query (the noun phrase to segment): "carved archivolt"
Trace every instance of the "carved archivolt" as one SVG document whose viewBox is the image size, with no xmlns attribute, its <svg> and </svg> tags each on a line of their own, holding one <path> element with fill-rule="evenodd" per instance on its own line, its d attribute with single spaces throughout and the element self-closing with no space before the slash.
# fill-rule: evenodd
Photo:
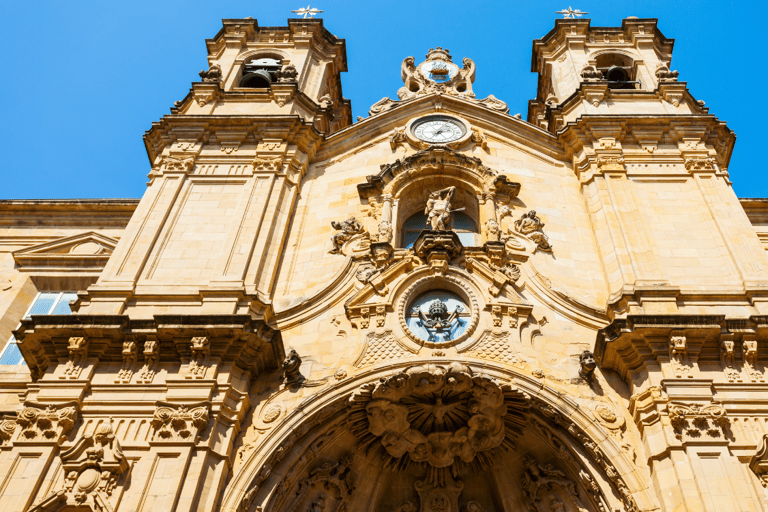
<svg viewBox="0 0 768 512">
<path fill-rule="evenodd" d="M 480 452 L 486 452 L 500 446 L 505 440 L 511 444 L 518 432 L 509 430 L 505 425 L 508 412 L 520 415 L 528 400 L 518 392 L 510 390 L 517 398 L 517 410 L 509 411 L 501 384 L 486 375 L 475 375 L 469 367 L 456 363 L 446 366 L 431 365 L 408 368 L 376 384 L 372 391 L 363 388 L 350 399 L 352 426 L 363 436 L 370 435 L 377 437 L 385 451 L 395 459 L 407 454 L 412 462 L 425 462 L 436 469 L 451 466 L 457 458 L 466 463 L 472 462 Z"/>
</svg>

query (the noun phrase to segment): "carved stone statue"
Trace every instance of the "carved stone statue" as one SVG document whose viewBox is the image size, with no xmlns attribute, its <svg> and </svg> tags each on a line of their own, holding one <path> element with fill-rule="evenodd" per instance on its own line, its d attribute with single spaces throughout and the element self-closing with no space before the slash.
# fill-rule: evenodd
<svg viewBox="0 0 768 512">
<path fill-rule="evenodd" d="M 543 232 L 544 224 L 536 214 L 536 211 L 532 210 L 520 216 L 522 217 L 514 222 L 514 231 L 527 236 L 535 242 L 540 250 L 546 251 L 550 251 L 552 248 L 547 236 Z"/>
<path fill-rule="evenodd" d="M 302 376 L 300 372 L 302 361 L 296 350 L 291 350 L 282 363 L 282 367 L 284 374 L 284 384 L 290 384 L 295 383 L 301 380 Z"/>
<path fill-rule="evenodd" d="M 590 351 L 586 350 L 579 356 L 580 368 L 579 375 L 588 382 L 591 382 L 594 377 L 594 372 L 596 368 L 597 364 L 593 354 Z"/>
<path fill-rule="evenodd" d="M 339 253 L 344 243 L 348 241 L 355 235 L 363 232 L 363 225 L 353 217 L 350 217 L 346 220 L 341 222 L 332 221 L 331 224 L 333 228 L 339 230 L 339 232 L 332 235 L 331 239 L 333 243 L 333 247 L 329 252 L 333 254 Z"/>
<path fill-rule="evenodd" d="M 434 230 L 444 231 L 448 229 L 447 226 L 450 226 L 451 212 L 451 206 L 450 202 L 457 189 L 452 186 L 432 193 L 431 192 L 424 211 L 427 216 L 427 226 Z"/>
</svg>

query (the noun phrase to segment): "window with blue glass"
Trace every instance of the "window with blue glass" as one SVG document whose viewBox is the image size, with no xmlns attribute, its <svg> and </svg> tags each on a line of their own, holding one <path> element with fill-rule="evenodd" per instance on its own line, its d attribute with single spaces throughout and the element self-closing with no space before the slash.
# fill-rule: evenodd
<svg viewBox="0 0 768 512">
<path fill-rule="evenodd" d="M 68 315 L 72 313 L 70 307 L 70 302 L 76 300 L 76 293 L 70 292 L 41 292 L 37 297 L 24 316 L 25 320 L 34 315 Z M 0 365 L 24 365 L 25 363 L 19 350 L 15 339 L 13 335 L 0 356 Z"/>
<path fill-rule="evenodd" d="M 478 231 L 477 226 L 472 218 L 463 212 L 459 212 L 453 211 L 451 215 L 452 230 L 457 234 L 463 246 L 467 247 L 476 246 L 475 235 Z M 427 229 L 427 216 L 423 213 L 419 212 L 409 217 L 404 223 L 402 227 L 404 248 L 411 248 L 418 237 L 422 230 Z"/>
<path fill-rule="evenodd" d="M 465 301 L 455 293 L 443 290 L 434 290 L 422 294 L 415 299 L 408 308 L 406 315 L 406 322 L 408 327 L 413 335 L 425 341 L 435 343 L 446 343 L 463 335 L 469 324 L 470 312 Z"/>
</svg>

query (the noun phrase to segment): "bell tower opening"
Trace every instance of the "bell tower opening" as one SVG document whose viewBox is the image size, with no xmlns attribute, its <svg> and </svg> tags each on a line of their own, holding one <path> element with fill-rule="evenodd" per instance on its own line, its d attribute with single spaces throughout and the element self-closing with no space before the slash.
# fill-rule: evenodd
<svg viewBox="0 0 768 512">
<path fill-rule="evenodd" d="M 245 88 L 269 88 L 272 83 L 276 81 L 275 73 L 281 70 L 281 63 L 279 59 L 268 57 L 258 57 L 250 60 L 243 65 L 243 75 L 238 86 Z"/>
<path fill-rule="evenodd" d="M 640 87 L 640 82 L 635 80 L 635 72 L 633 60 L 627 56 L 615 53 L 608 53 L 597 56 L 596 61 L 596 69 L 608 83 L 608 88 L 617 90 L 624 89 L 636 89 Z"/>
</svg>

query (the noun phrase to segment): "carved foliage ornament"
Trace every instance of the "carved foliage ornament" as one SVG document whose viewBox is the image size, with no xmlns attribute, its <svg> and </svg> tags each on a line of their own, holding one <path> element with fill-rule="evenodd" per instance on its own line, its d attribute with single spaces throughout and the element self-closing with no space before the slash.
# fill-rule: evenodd
<svg viewBox="0 0 768 512">
<path fill-rule="evenodd" d="M 56 441 L 60 435 L 66 435 L 73 426 L 77 416 L 77 410 L 74 405 L 61 405 L 57 406 L 32 403 L 27 403 L 17 419 L 17 423 L 21 428 L 20 439 L 31 441 L 38 441 L 43 440 Z"/>
<path fill-rule="evenodd" d="M 683 440 L 685 435 L 686 440 L 720 438 L 724 435 L 729 423 L 726 410 L 722 405 L 718 404 L 701 405 L 695 404 L 669 403 L 668 408 L 670 422 L 675 430 L 675 435 L 679 440 Z"/>
<path fill-rule="evenodd" d="M 81 337 L 70 337 L 68 345 L 69 358 L 64 368 L 62 376 L 59 377 L 62 379 L 78 379 L 86 363 L 88 350 L 88 342 L 87 338 Z"/>
<path fill-rule="evenodd" d="M 165 404 L 158 406 L 151 421 L 151 425 L 154 429 L 153 440 L 158 441 L 194 441 L 196 435 L 207 426 L 209 417 L 208 404 L 183 405 Z"/>
<path fill-rule="evenodd" d="M 399 458 L 407 453 L 413 462 L 427 462 L 432 467 L 441 468 L 450 466 L 457 457 L 468 463 L 480 452 L 488 451 L 501 445 L 505 437 L 505 424 L 502 418 L 508 413 L 500 385 L 488 376 L 473 374 L 469 367 L 455 363 L 447 367 L 434 365 L 413 367 L 400 372 L 376 384 L 365 407 L 367 432 L 380 439 L 381 446 L 393 457 Z"/>
</svg>

